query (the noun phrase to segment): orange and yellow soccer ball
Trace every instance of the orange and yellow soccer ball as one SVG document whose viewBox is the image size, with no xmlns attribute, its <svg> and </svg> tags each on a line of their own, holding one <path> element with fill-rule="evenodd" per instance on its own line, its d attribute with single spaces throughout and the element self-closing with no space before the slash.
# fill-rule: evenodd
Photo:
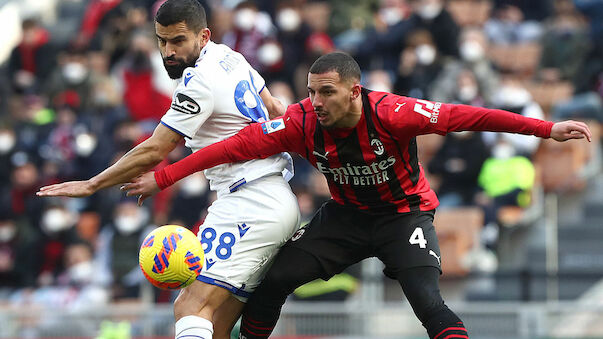
<svg viewBox="0 0 603 339">
<path fill-rule="evenodd" d="M 139 254 L 139 265 L 145 277 L 155 286 L 162 289 L 178 289 L 186 287 L 193 283 L 201 272 L 204 260 L 204 252 L 201 244 L 199 240 L 191 231 L 184 227 L 175 225 L 166 225 L 158 228 L 149 233 L 144 240 L 141 246 Z"/>
</svg>

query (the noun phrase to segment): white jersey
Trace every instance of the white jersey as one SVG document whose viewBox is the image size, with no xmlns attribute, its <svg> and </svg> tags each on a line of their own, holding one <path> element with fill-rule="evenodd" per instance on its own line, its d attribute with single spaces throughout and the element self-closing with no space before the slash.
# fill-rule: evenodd
<svg viewBox="0 0 603 339">
<path fill-rule="evenodd" d="M 226 139 L 251 123 L 268 120 L 268 113 L 259 95 L 265 86 L 265 81 L 256 70 L 252 68 L 242 55 L 223 45 L 209 41 L 202 50 L 194 67 L 186 68 L 174 93 L 171 107 L 161 119 L 161 123 L 185 137 L 187 146 L 194 152 L 213 143 Z M 282 173 L 288 179 L 293 172 L 291 157 L 285 152 L 268 158 L 221 165 L 205 170 L 205 175 L 209 181 L 211 189 L 220 192 L 231 192 L 247 182 L 275 173 Z"/>
</svg>

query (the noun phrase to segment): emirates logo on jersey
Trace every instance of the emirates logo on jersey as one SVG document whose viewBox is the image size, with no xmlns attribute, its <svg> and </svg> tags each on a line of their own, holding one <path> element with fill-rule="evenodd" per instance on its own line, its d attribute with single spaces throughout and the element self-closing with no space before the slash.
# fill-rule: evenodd
<svg viewBox="0 0 603 339">
<path fill-rule="evenodd" d="M 370 143 L 371 146 L 374 152 L 377 156 L 382 155 L 384 152 L 385 151 L 384 146 L 380 140 L 378 139 L 372 139 Z"/>
</svg>

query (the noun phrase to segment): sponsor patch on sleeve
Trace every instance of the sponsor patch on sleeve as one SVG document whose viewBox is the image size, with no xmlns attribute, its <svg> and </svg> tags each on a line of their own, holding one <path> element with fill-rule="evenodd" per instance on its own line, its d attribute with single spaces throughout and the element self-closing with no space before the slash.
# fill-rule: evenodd
<svg viewBox="0 0 603 339">
<path fill-rule="evenodd" d="M 263 134 L 269 134 L 277 131 L 285 129 L 285 126 L 283 118 L 279 118 L 277 119 L 272 120 L 262 123 Z"/>
</svg>

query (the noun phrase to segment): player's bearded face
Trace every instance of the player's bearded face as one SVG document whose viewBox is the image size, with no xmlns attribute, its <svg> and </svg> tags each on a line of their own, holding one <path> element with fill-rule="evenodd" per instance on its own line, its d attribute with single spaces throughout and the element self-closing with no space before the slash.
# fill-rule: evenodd
<svg viewBox="0 0 603 339">
<path fill-rule="evenodd" d="M 177 79 L 181 77 L 185 69 L 189 67 L 194 67 L 195 63 L 199 56 L 200 50 L 199 42 L 195 42 L 192 52 L 184 57 L 180 57 L 173 55 L 163 58 L 163 63 L 166 70 L 170 78 Z"/>
</svg>

